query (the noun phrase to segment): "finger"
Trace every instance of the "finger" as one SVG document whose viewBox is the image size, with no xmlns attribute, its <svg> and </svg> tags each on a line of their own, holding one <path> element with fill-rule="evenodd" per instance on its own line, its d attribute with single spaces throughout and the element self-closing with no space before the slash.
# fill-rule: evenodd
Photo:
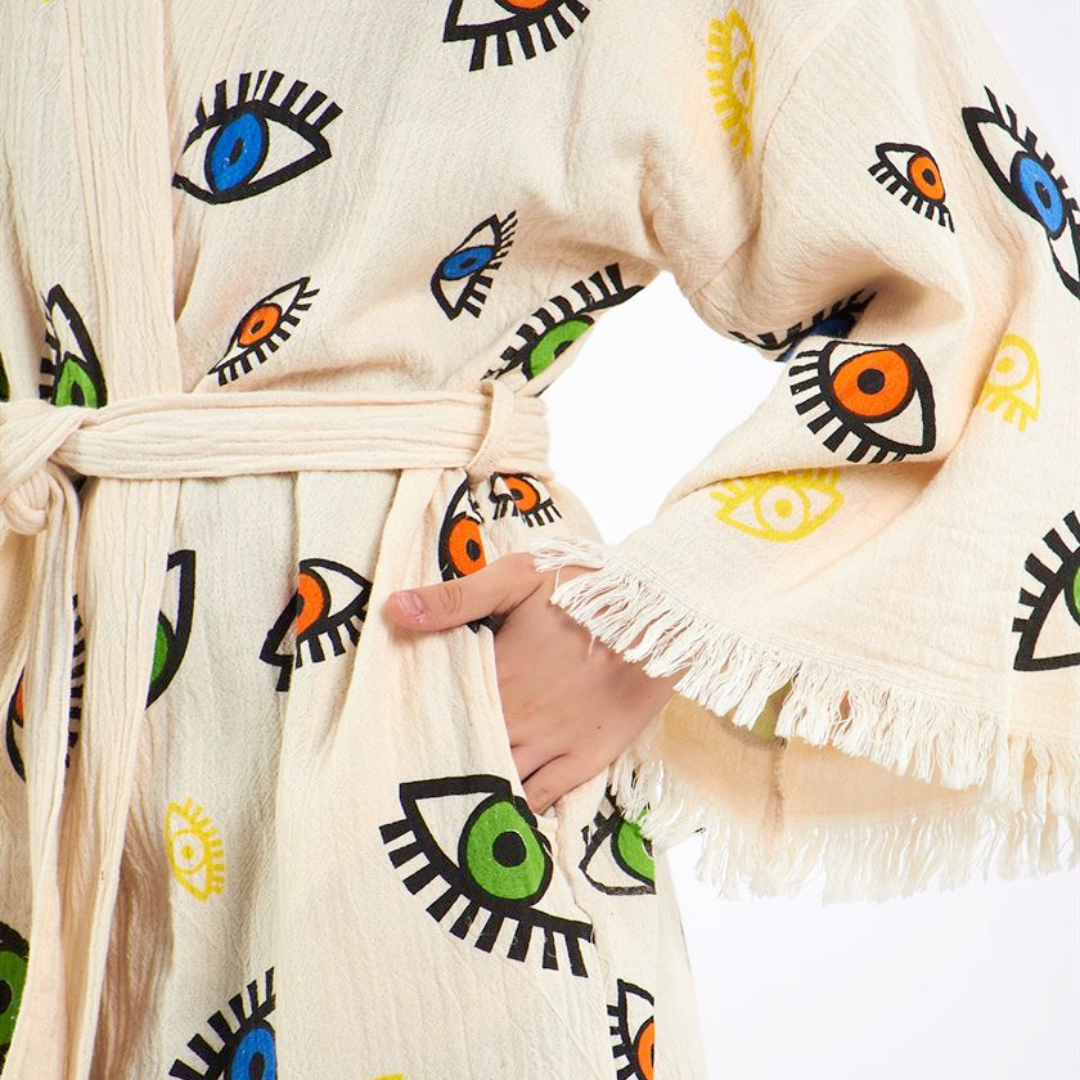
<svg viewBox="0 0 1080 1080">
<path fill-rule="evenodd" d="M 523 782 L 533 773 L 553 759 L 551 753 L 534 744 L 522 744 L 511 747 L 511 752 L 519 777 Z"/>
<path fill-rule="evenodd" d="M 560 798 L 590 778 L 595 772 L 581 759 L 572 755 L 562 755 L 548 762 L 527 778 L 523 784 L 528 804 L 534 813 L 543 813 Z"/>
<path fill-rule="evenodd" d="M 504 614 L 520 603 L 538 587 L 543 578 L 535 569 L 531 556 L 526 553 L 513 553 L 497 559 L 467 576 L 436 584 L 392 592 L 387 599 L 386 608 L 391 617 L 401 625 L 414 629 L 435 630 L 464 625 L 492 614 Z"/>
</svg>

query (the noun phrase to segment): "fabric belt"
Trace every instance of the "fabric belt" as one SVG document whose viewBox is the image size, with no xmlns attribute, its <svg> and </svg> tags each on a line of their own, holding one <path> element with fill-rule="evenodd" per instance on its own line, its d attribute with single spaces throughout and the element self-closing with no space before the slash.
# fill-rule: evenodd
<svg viewBox="0 0 1080 1080">
<path fill-rule="evenodd" d="M 0 543 L 8 530 L 35 537 L 24 698 L 23 758 L 26 766 L 33 904 L 27 984 L 6 1068 L 16 1077 L 64 1075 L 80 1079 L 89 1071 L 127 816 L 134 782 L 139 723 L 145 709 L 157 614 L 176 506 L 177 480 L 323 471 L 386 470 L 402 473 L 383 531 L 382 551 L 410 541 L 445 469 L 462 468 L 474 483 L 496 472 L 524 472 L 548 478 L 546 405 L 534 396 L 518 396 L 499 381 L 488 381 L 476 392 L 321 394 L 268 391 L 150 396 L 118 402 L 96 410 L 29 400 L 0 405 Z M 59 868 L 74 637 L 73 610 L 80 503 L 69 471 L 104 481 L 93 497 L 109 505 L 107 483 L 128 480 L 121 514 L 105 519 L 108 534 L 92 552 L 124 570 L 137 561 L 148 596 L 131 597 L 137 616 L 117 608 L 119 626 L 86 627 L 87 643 L 79 774 L 73 796 L 86 810 L 75 817 L 92 835 L 71 838 L 65 846 L 64 881 Z M 0 658 L 0 701 L 14 692 L 19 656 Z M 60 994 L 67 1005 L 68 1037 L 63 1039 L 46 1017 Z"/>
</svg>

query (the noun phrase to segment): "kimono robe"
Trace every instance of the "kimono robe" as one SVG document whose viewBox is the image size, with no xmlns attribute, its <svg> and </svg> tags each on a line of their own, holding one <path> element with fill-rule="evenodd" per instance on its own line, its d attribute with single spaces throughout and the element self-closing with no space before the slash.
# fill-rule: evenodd
<svg viewBox="0 0 1080 1080">
<path fill-rule="evenodd" d="M 1080 216 L 1028 104 L 976 19 L 955 0 L 670 0 L 438 0 L 412 5 L 10 0 L 0 8 L 0 357 L 0 690 L 7 748 L 0 770 L 0 1044 L 14 1080 L 309 1078 L 692 1080 L 703 1075 L 686 954 L 664 848 L 701 829 L 707 874 L 724 895 L 790 893 L 822 875 L 828 899 L 894 895 L 987 872 L 1040 873 L 1073 860 L 1080 823 L 1080 366 L 1076 362 Z M 573 360 L 593 322 L 646 286 L 668 269 L 704 320 L 786 365 L 770 399 L 674 488 L 653 522 L 612 546 L 547 465 L 543 391 Z M 543 569 L 589 566 L 552 595 L 572 618 L 653 673 L 680 672 L 678 694 L 619 761 L 538 816 L 529 811 L 506 737 L 489 620 L 426 636 L 393 630 L 381 608 L 390 590 L 459 577 L 521 549 Z"/>
</svg>

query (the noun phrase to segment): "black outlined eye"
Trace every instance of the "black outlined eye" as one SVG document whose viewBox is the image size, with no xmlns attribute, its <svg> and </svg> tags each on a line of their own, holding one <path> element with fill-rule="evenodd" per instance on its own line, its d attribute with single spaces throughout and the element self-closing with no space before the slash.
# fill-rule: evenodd
<svg viewBox="0 0 1080 1080">
<path fill-rule="evenodd" d="M 7 402 L 10 398 L 10 387 L 9 382 L 4 364 L 2 355 L 0 355 L 0 402 Z"/>
<path fill-rule="evenodd" d="M 1022 587 L 1018 600 L 1019 604 L 1030 609 L 1027 615 L 1014 619 L 1012 630 L 1020 634 L 1013 669 L 1020 671 L 1041 671 L 1080 666 L 1080 520 L 1075 510 L 1065 515 L 1061 529 L 1052 529 L 1042 538 L 1046 546 L 1060 564 L 1054 571 L 1034 552 L 1025 560 L 1025 569 L 1034 581 L 1030 590 Z"/>
<path fill-rule="evenodd" d="M 655 1042 L 654 1001 L 651 994 L 632 983 L 619 979 L 616 1004 L 608 1007 L 613 1045 L 613 1053 L 616 1063 L 618 1080 L 653 1080 L 654 1074 Z"/>
<path fill-rule="evenodd" d="M 751 336 L 736 330 L 728 331 L 729 335 L 766 353 L 780 352 L 776 362 L 785 362 L 790 359 L 799 344 L 810 336 L 823 336 L 836 339 L 847 339 L 857 323 L 859 318 L 877 294 L 859 291 L 781 332 L 768 331 L 759 335 Z"/>
<path fill-rule="evenodd" d="M 165 825 L 166 852 L 175 878 L 194 898 L 204 901 L 223 890 L 225 877 L 224 850 L 219 833 L 201 807 L 188 797 L 183 804 L 173 802 L 167 807 Z"/>
<path fill-rule="evenodd" d="M 786 542 L 805 537 L 824 524 L 843 503 L 843 498 L 836 485 L 839 475 L 839 469 L 822 469 L 772 473 L 730 480 L 710 492 L 710 497 L 721 503 L 715 518 L 747 534 L 771 541 Z"/>
<path fill-rule="evenodd" d="M 74 622 L 74 637 L 69 710 L 68 749 L 64 764 L 70 767 L 73 751 L 78 743 L 81 726 L 82 703 L 85 666 L 85 644 L 82 621 L 77 609 L 77 596 L 72 601 L 75 609 Z M 5 737 L 7 753 L 12 766 L 19 778 L 26 781 L 25 766 L 21 753 L 21 736 L 26 722 L 24 692 L 23 687 L 24 671 L 20 676 L 8 706 Z"/>
<path fill-rule="evenodd" d="M 854 447 L 843 456 L 851 462 L 860 462 L 873 449 L 872 462 L 899 461 L 909 454 L 926 453 L 934 448 L 936 437 L 933 394 L 930 380 L 918 356 L 906 345 L 882 345 L 830 340 L 820 349 L 802 348 L 788 367 L 789 385 L 798 414 L 808 416 L 807 427 L 816 434 L 833 425 L 822 440 L 827 448 L 836 453 L 850 436 L 856 440 Z"/>
<path fill-rule="evenodd" d="M 444 581 L 451 581 L 482 569 L 486 564 L 486 556 L 482 534 L 483 519 L 478 505 L 471 492 L 467 479 L 456 490 L 445 513 L 439 536 L 438 557 L 440 573 Z M 473 621 L 468 624 L 475 633 L 483 625 L 494 631 L 495 625 L 493 617 L 487 616 L 482 619 Z"/>
<path fill-rule="evenodd" d="M 707 75 L 714 108 L 728 134 L 732 145 L 746 158 L 752 153 L 753 145 L 751 125 L 756 91 L 756 60 L 754 40 L 745 21 L 738 11 L 733 8 L 721 19 L 711 19 L 708 28 Z"/>
<path fill-rule="evenodd" d="M 430 287 L 433 295 L 448 318 L 453 319 L 465 311 L 478 318 L 493 280 L 490 274 L 499 267 L 509 251 L 517 224 L 515 211 L 511 211 L 504 219 L 493 214 L 476 226 L 457 247 L 441 260 L 432 276 Z"/>
<path fill-rule="evenodd" d="M 1057 273 L 1071 294 L 1080 298 L 1080 221 L 1076 201 L 1069 196 L 1064 176 L 1055 173 L 1055 162 L 1050 154 L 1039 154 L 1036 135 L 1026 126 L 1023 133 L 1017 115 L 1011 106 L 1002 107 L 995 95 L 985 87 L 991 109 L 968 106 L 961 111 L 969 140 L 980 161 L 1001 192 L 1019 209 L 1038 223 L 1046 234 Z"/>
<path fill-rule="evenodd" d="M 300 314 L 310 309 L 312 299 L 320 290 L 307 288 L 310 278 L 302 277 L 259 299 L 245 314 L 237 325 L 223 357 L 209 369 L 208 374 L 216 374 L 219 385 L 224 386 L 253 370 L 253 362 L 260 365 L 286 341 L 300 321 Z"/>
<path fill-rule="evenodd" d="M 39 398 L 58 406 L 73 405 L 97 409 L 107 403 L 106 383 L 94 346 L 81 315 L 62 287 L 57 283 L 44 298 L 45 315 L 47 326 L 45 341 L 50 351 L 41 361 L 42 382 L 39 388 Z"/>
<path fill-rule="evenodd" d="M 481 70 L 486 64 L 488 39 L 494 37 L 497 65 L 504 66 L 512 64 L 514 60 L 510 42 L 515 39 L 525 60 L 537 57 L 537 41 L 545 52 L 550 52 L 559 44 L 556 33 L 563 39 L 568 39 L 591 12 L 583 0 L 451 0 L 446 17 L 443 42 L 473 41 L 469 71 Z"/>
<path fill-rule="evenodd" d="M 556 517 L 563 517 L 546 489 L 535 476 L 524 474 L 494 474 L 490 481 L 489 499 L 494 504 L 493 519 L 500 519 L 509 512 L 515 517 L 519 517 L 528 527 L 553 523 Z"/>
<path fill-rule="evenodd" d="M 328 657 L 320 639 L 325 636 L 329 641 L 334 656 L 342 656 L 346 651 L 343 630 L 354 647 L 358 643 L 371 591 L 371 582 L 347 566 L 328 560 L 315 558 L 300 561 L 296 591 L 267 635 L 259 659 L 280 669 L 276 690 L 288 691 L 294 669 L 303 666 L 305 646 L 312 663 L 321 663 Z M 281 648 L 292 633 L 293 648 L 285 651 Z"/>
<path fill-rule="evenodd" d="M 1003 406 L 1000 416 L 1007 424 L 1015 421 L 1020 431 L 1024 431 L 1028 421 L 1035 421 L 1038 417 L 1041 399 L 1041 380 L 1038 358 L 1031 344 L 1018 335 L 1006 332 L 999 346 L 992 366 L 976 404 L 992 412 Z"/>
<path fill-rule="evenodd" d="M 187 1044 L 191 1053 L 187 1060 L 177 1057 L 167 1074 L 177 1080 L 277 1080 L 277 1067 L 275 1033 L 268 1019 L 275 1009 L 274 972 L 272 967 L 264 974 L 264 987 L 261 999 L 257 982 L 253 981 L 247 985 L 247 1002 L 241 993 L 230 999 L 228 1006 L 231 1018 L 221 1009 L 207 1019 L 208 1035 L 196 1033 Z"/>
<path fill-rule="evenodd" d="M 169 598 L 175 597 L 175 604 L 170 603 L 168 613 L 164 610 L 159 612 L 154 654 L 147 707 L 158 699 L 172 680 L 182 662 L 190 636 L 193 618 L 195 594 L 195 551 L 184 549 L 169 554 L 166 580 L 170 587 Z"/>
<path fill-rule="evenodd" d="M 913 211 L 955 232 L 952 216 L 945 202 L 946 194 L 939 167 L 933 155 L 925 148 L 914 144 L 882 143 L 876 146 L 877 160 L 867 171 L 892 194 Z"/>
<path fill-rule="evenodd" d="M 642 835 L 639 822 L 626 821 L 608 790 L 590 828 L 583 828 L 582 834 L 585 845 L 585 853 L 578 866 L 592 887 L 608 895 L 638 895 L 655 893 L 655 866 L 651 842 Z"/>
<path fill-rule="evenodd" d="M 502 364 L 485 372 L 484 378 L 496 378 L 518 369 L 526 379 L 534 379 L 545 371 L 594 324 L 596 313 L 624 302 L 641 290 L 642 286 L 623 286 L 619 265 L 611 264 L 605 268 L 590 275 L 588 281 L 578 280 L 571 287 L 581 300 L 577 304 L 563 295 L 553 297 L 517 330 L 518 342 L 501 353 Z"/>
<path fill-rule="evenodd" d="M 513 794 L 508 780 L 492 775 L 467 775 L 402 783 L 399 792 L 404 817 L 379 828 L 391 863 L 405 873 L 404 885 L 415 896 L 437 881 L 426 910 L 437 923 L 447 922 L 450 935 L 463 940 L 480 924 L 472 946 L 488 954 L 495 949 L 504 926 L 509 930 L 500 946 L 511 960 L 525 962 L 535 931 L 542 937 L 542 968 L 557 970 L 560 964 L 559 940 L 573 975 L 587 976 L 580 943 L 593 941 L 591 924 L 554 913 L 547 905 L 571 900 L 565 885 L 554 887 L 554 866 L 547 839 L 536 827 L 536 819 L 525 800 Z"/>
<path fill-rule="evenodd" d="M 28 954 L 28 942 L 8 924 L 0 923 L 0 1069 L 3 1068 L 12 1039 L 26 981 Z"/>
<path fill-rule="evenodd" d="M 342 110 L 321 91 L 311 90 L 305 82 L 296 79 L 285 93 L 279 94 L 285 84 L 282 72 L 261 70 L 253 77 L 249 71 L 238 76 L 235 98 L 230 100 L 227 80 L 216 83 L 211 112 L 201 100 L 196 110 L 196 123 L 187 136 L 173 185 L 203 201 L 216 205 L 255 196 L 296 177 L 332 157 L 324 131 Z"/>
</svg>

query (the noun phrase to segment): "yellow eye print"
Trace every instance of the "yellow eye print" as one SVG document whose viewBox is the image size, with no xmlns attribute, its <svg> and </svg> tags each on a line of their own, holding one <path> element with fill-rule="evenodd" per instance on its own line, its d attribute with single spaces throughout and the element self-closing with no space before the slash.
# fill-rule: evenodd
<svg viewBox="0 0 1080 1080">
<path fill-rule="evenodd" d="M 737 10 L 732 9 L 723 20 L 713 19 L 709 23 L 707 61 L 711 64 L 707 72 L 715 110 L 734 147 L 745 157 L 751 154 L 753 145 L 750 125 L 754 103 L 756 83 L 756 62 L 754 41 L 744 20 Z"/>
<path fill-rule="evenodd" d="M 1004 405 L 1000 416 L 1007 423 L 1016 423 L 1019 430 L 1023 432 L 1028 422 L 1037 420 L 1041 398 L 1041 380 L 1037 355 L 1031 345 L 1020 336 L 1009 333 L 1004 335 L 991 369 L 976 404 L 994 412 Z"/>
<path fill-rule="evenodd" d="M 174 875 L 179 883 L 198 900 L 205 901 L 212 895 L 223 891 L 225 878 L 224 849 L 218 832 L 201 807 L 189 798 L 182 804 L 170 803 L 167 809 L 165 825 L 166 849 Z"/>
<path fill-rule="evenodd" d="M 836 485 L 839 469 L 817 469 L 800 471 L 771 473 L 729 481 L 709 494 L 721 504 L 715 516 L 725 523 L 750 535 L 777 542 L 793 541 L 807 536 L 826 522 L 843 503 L 843 497 Z"/>
</svg>

